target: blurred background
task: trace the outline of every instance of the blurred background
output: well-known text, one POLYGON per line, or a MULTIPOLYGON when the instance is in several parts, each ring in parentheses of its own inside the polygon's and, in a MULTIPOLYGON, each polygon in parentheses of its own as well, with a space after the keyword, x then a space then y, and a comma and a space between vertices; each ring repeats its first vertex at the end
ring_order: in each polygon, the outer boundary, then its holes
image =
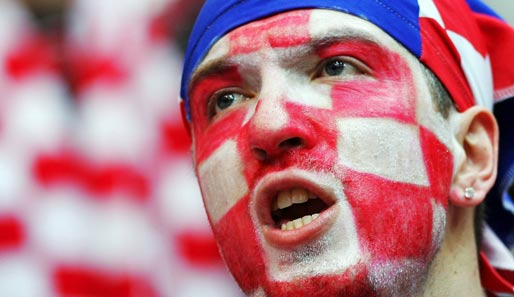
MULTIPOLYGON (((121 1, 85 0, 0 0, 0 171, 0 297, 23 297, 77 296, 84 297, 137 297, 242 296, 222 263, 208 226, 189 156, 189 139, 183 127, 177 102, 183 49, 189 31, 202 0, 129 0, 121 1)), ((514 2, 502 0, 490 1, 500 13, 514 24, 514 2)))
POLYGON ((116 1, 94 0, 0 0, 0 170, 0 297, 89 296, 93 297, 216 296, 241 296, 218 255, 202 205, 199 191, 191 167, 188 135, 184 132, 177 102, 184 40, 202 1, 184 0, 132 0, 116 1))

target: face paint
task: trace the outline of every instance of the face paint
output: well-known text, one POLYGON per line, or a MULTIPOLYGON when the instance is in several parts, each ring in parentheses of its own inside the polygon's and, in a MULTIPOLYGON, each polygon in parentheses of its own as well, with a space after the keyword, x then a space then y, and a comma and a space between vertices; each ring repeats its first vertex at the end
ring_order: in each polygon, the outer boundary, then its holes
POLYGON ((282 14, 246 25, 231 32, 216 44, 195 73, 190 93, 195 164, 207 212, 224 258, 242 289, 248 294, 274 296, 300 295, 306 291, 315 296, 346 295, 350 296, 415 295, 419 289, 443 237, 447 196, 452 176, 452 155, 447 145, 451 135, 442 117, 434 110, 420 63, 381 30, 364 21, 339 12, 320 10, 300 10, 282 14))
POLYGON ((243 54, 258 51, 266 44, 272 48, 287 48, 303 44, 309 41, 310 37, 308 27, 309 15, 302 12, 291 12, 285 17, 279 16, 265 22, 257 22, 249 24, 230 34, 230 54, 233 55, 243 54))

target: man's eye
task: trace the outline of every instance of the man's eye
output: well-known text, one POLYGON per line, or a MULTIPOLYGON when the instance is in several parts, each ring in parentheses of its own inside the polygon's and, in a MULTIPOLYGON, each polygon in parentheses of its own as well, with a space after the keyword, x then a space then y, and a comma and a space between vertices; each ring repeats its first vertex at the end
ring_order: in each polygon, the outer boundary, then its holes
POLYGON ((216 100, 216 108, 220 110, 223 110, 229 107, 239 99, 243 96, 240 94, 228 93, 227 93, 220 95, 216 100))
POLYGON ((228 108, 245 100, 246 96, 242 94, 237 92, 228 91, 223 93, 215 94, 211 100, 210 105, 210 113, 212 117, 219 113, 228 108))
POLYGON ((346 67, 351 67, 351 65, 347 65, 347 63, 339 60, 332 60, 325 64, 324 69, 323 68, 324 72, 325 73, 329 76, 336 76, 342 74, 346 67))
POLYGON ((333 57, 327 60, 322 63, 318 69, 316 74, 316 78, 326 77, 349 76, 370 73, 369 68, 362 63, 352 58, 333 57))

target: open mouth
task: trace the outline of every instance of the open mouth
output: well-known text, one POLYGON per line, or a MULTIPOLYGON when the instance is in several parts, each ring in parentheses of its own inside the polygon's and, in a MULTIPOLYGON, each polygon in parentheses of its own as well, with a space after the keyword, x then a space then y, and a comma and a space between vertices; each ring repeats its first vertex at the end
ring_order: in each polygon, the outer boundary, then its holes
POLYGON ((295 248, 314 241, 331 229, 339 215, 338 203, 342 197, 342 186, 339 180, 330 174, 324 174, 296 169, 290 169, 269 174, 256 185, 254 194, 256 222, 260 227, 265 241, 275 247, 285 249, 295 248))
POLYGON ((299 229, 309 224, 318 218, 320 213, 329 208, 327 204, 313 193, 303 188, 295 188, 291 189, 280 191, 272 201, 271 212, 271 216, 274 222, 275 228, 285 231, 289 231, 299 229))

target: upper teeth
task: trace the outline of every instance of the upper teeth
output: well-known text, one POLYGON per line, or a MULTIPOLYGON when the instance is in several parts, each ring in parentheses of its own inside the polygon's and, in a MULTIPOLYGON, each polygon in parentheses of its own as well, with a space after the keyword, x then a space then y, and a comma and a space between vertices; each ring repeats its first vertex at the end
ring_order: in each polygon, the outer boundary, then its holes
POLYGON ((316 197, 315 195, 302 188, 293 188, 295 189, 285 190, 280 192, 274 202, 272 208, 274 210, 287 208, 293 204, 300 204, 305 202, 309 199, 315 199, 316 197))

